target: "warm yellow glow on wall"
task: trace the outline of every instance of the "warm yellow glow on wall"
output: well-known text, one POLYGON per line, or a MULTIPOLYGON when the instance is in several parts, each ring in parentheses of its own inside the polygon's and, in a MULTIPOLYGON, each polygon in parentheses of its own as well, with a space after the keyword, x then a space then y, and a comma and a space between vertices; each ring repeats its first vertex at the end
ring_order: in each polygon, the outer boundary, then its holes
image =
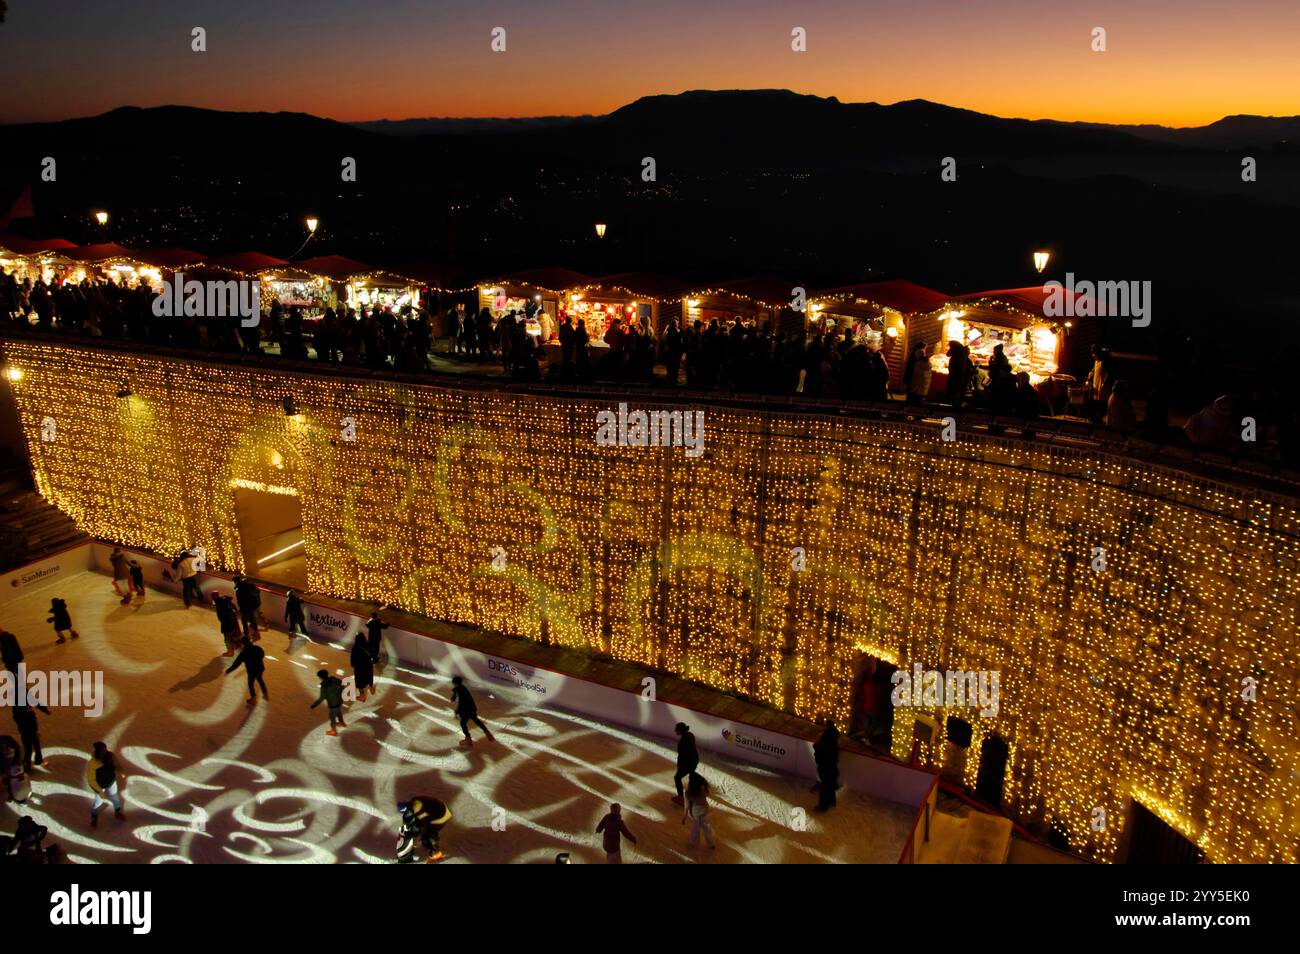
MULTIPOLYGON (((5 343, 5 361, 26 373, 13 384, 41 492, 94 535, 167 553, 201 543, 215 566, 244 571, 233 507, 234 487, 298 491, 310 587, 661 668, 809 717, 847 718, 862 647, 910 667, 998 671, 1002 687, 997 717, 976 718, 967 775, 973 783, 981 740, 995 733, 1010 743, 1006 798, 1020 821, 1056 823, 1079 849, 1110 861, 1129 799, 1138 790, 1218 861, 1300 862, 1300 749, 1295 728, 1300 686, 1300 511, 1291 503, 1095 452, 994 438, 942 442, 935 427, 705 408, 705 456, 689 459, 681 449, 601 448, 593 442, 598 402, 452 390, 154 359, 63 346, 5 343), (39 441, 44 416, 56 417, 59 439, 39 441), (1089 826, 1095 806, 1113 821, 1100 833, 1089 826), (1093 547, 1106 548, 1106 572, 1092 570, 1093 547), (1241 698, 1244 678, 1258 680, 1257 701, 1241 698), (356 440, 341 437, 341 419, 354 419, 356 440), (792 568, 791 551, 806 551, 806 569, 792 568), (296 424, 283 414, 287 396, 300 413, 296 424), (494 547, 504 551, 504 569, 493 569, 494 547), (132 400, 114 398, 127 381, 132 400)), ((899 710, 895 752, 910 750, 910 713, 899 710)), ((922 709, 942 726, 950 709, 922 709)))

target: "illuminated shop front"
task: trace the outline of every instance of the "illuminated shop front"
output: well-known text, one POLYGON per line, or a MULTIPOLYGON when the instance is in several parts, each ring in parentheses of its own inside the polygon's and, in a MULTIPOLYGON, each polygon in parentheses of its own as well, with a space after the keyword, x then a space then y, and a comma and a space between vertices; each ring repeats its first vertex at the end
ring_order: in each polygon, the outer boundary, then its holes
POLYGON ((909 333, 913 318, 922 313, 927 313, 943 304, 947 297, 941 293, 905 280, 894 280, 839 287, 820 291, 808 302, 809 331, 825 331, 840 340, 846 330, 851 331, 854 342, 879 349, 889 369, 891 388, 904 388, 903 375, 910 346, 909 333))

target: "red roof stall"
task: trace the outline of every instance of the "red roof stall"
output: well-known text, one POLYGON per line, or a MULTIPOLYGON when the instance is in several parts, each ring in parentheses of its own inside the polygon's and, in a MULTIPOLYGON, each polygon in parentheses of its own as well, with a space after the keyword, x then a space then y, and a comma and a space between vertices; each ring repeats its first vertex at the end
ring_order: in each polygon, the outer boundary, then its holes
POLYGON ((879 347, 889 369, 891 387, 904 387, 903 374, 908 353, 917 332, 924 338, 925 327, 917 328, 916 319, 943 305, 948 298, 945 294, 906 280, 891 280, 836 287, 819 291, 809 299, 808 314, 810 326, 839 336, 851 329, 854 339, 872 347, 879 347))
MULTIPOLYGON (((947 374, 947 342, 956 340, 970 348, 970 357, 978 368, 986 367, 996 347, 1000 345, 1014 372, 1028 372, 1035 386, 1056 375, 1066 359, 1065 343, 1076 323, 1068 317, 1048 313, 1048 293, 1042 285, 1018 288, 988 290, 953 297, 928 314, 915 316, 913 340, 923 340, 927 344, 936 380, 947 374)), ((1075 307, 1082 297, 1062 290, 1075 307)))
POLYGON ((56 271, 70 263, 66 255, 67 250, 77 248, 73 243, 61 238, 41 239, 30 239, 7 233, 0 236, 0 270, 14 274, 18 281, 43 279, 48 282, 52 280, 56 271))
POLYGON ((528 325, 529 333, 537 336, 543 344, 558 336, 558 327, 566 313, 586 319, 588 332, 594 346, 604 331, 604 325, 599 323, 598 316, 603 318, 604 308, 595 309, 586 298, 587 293, 598 286, 593 277, 566 268, 548 267, 513 273, 478 283, 478 308, 489 308, 495 322, 510 311, 522 313, 533 309, 537 312, 528 325), (597 320, 599 331, 593 331, 593 320, 597 320))
POLYGON ((682 293, 682 327, 691 328, 697 320, 704 327, 716 320, 725 329, 734 321, 740 321, 760 328, 765 327, 799 334, 803 332, 804 318, 790 308, 794 295, 795 282, 771 277, 757 277, 691 287, 682 293))

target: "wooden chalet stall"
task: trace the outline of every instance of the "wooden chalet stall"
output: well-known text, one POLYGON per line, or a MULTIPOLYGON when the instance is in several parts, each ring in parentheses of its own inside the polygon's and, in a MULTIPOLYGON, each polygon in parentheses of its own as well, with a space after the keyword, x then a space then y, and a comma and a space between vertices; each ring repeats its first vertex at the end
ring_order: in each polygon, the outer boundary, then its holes
POLYGON ((830 332, 841 337, 845 330, 852 330, 855 340, 869 345, 878 345, 889 369, 890 388, 904 388, 903 374, 908 354, 914 343, 910 336, 916 330, 916 316, 929 314, 944 304, 948 298, 945 294, 906 280, 891 280, 837 287, 819 291, 809 300, 808 319, 810 328, 830 332))
POLYGON ((77 246, 63 238, 37 239, 28 239, 17 235, 7 234, 0 237, 0 270, 15 276, 18 282, 43 280, 47 282, 52 281, 57 271, 71 263, 66 253, 77 246))

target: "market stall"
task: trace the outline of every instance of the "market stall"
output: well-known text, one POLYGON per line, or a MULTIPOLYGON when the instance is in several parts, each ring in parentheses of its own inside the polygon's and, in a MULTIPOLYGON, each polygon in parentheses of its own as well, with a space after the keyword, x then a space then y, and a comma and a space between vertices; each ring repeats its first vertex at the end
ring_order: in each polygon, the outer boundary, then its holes
POLYGON ((697 320, 703 329, 716 320, 723 329, 738 321, 748 326, 802 334, 804 318, 790 308, 793 298, 793 282, 776 278, 761 277, 731 281, 692 288, 683 295, 682 304, 683 328, 691 328, 697 320))
POLYGON ((0 238, 0 269, 7 274, 13 274, 19 282, 43 280, 50 283, 59 269, 67 267, 72 262, 66 256, 67 251, 76 248, 75 244, 62 238, 42 239, 30 239, 8 234, 0 238))
POLYGON ((68 262, 61 270, 56 269, 55 280, 65 284, 78 284, 84 281, 110 281, 119 285, 133 286, 142 281, 152 285, 161 280, 159 270, 141 261, 137 253, 132 250, 114 243, 102 243, 72 248, 61 253, 68 262))
POLYGON ((854 341, 879 348, 889 369, 891 388, 904 388, 903 375, 910 346, 909 333, 912 319, 941 307, 948 299, 944 294, 906 280, 894 280, 837 287, 819 291, 808 302, 809 330, 827 331, 841 338, 845 330, 852 330, 854 341))
POLYGON ((178 272, 184 272, 197 266, 205 260, 206 256, 196 251, 179 247, 152 248, 135 254, 143 266, 139 271, 139 277, 146 281, 156 292, 178 272))
MULTIPOLYGON (((559 326, 567 314, 574 315, 574 320, 596 316, 584 294, 596 284, 592 277, 565 268, 542 268, 507 275, 499 279, 478 283, 478 309, 488 308, 494 323, 510 312, 526 315, 526 331, 537 339, 544 349, 551 345, 557 350, 559 326)), ((597 343, 598 337, 589 321, 587 328, 594 347, 597 343)))
POLYGON ((1042 288, 1036 287, 988 291, 954 297, 927 315, 916 315, 911 325, 911 342, 925 341, 933 370, 931 396, 942 394, 946 386, 949 359, 947 355, 948 343, 956 341, 966 346, 978 374, 984 374, 997 346, 1001 345, 1013 373, 1027 372, 1036 387, 1056 377, 1063 362, 1066 338, 1073 322, 1045 316, 1043 306, 1046 296, 1042 288))

